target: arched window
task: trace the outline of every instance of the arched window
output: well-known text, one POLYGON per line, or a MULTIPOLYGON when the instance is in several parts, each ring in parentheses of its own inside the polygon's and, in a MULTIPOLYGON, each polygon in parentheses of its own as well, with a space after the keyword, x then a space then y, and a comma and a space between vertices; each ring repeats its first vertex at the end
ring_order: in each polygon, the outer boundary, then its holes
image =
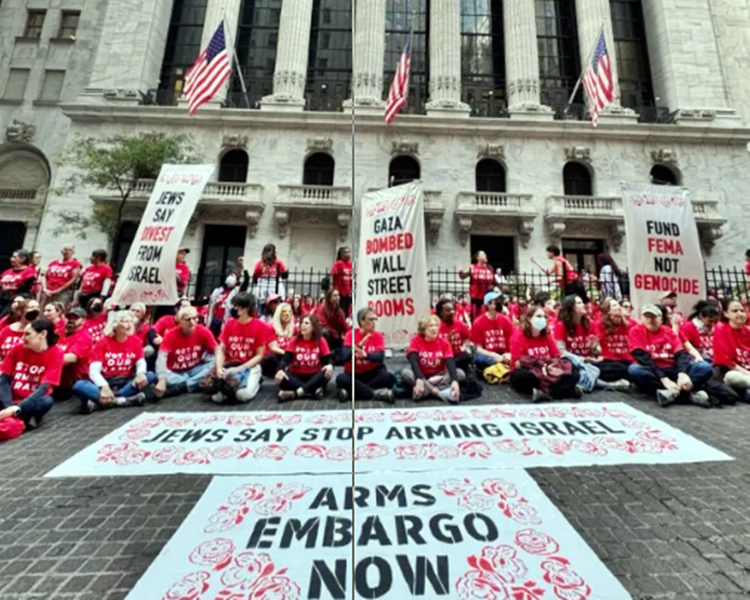
POLYGON ((476 185, 476 191, 481 192, 506 192, 506 180, 504 166, 495 160, 486 158, 478 162, 475 169, 476 185))
POLYGON ((332 186, 334 179, 334 170, 335 164, 334 160, 329 154, 323 153, 316 153, 309 156, 305 161, 303 179, 303 184, 308 185, 323 185, 332 186))
POLYGON ((248 155, 244 150, 238 149, 228 151, 221 159, 219 171, 219 182, 234 182, 245 183, 247 180, 248 166, 248 155))
POLYGON ((403 155, 393 158, 389 167, 389 187, 396 186, 420 179, 420 166, 416 159, 410 156, 403 155))
POLYGON ((664 165, 654 165, 652 168, 650 173, 651 183, 657 185, 674 185, 672 186, 680 185, 679 176, 672 168, 664 165))
POLYGON ((593 195, 592 177, 588 168, 583 164, 576 162, 568 162, 563 169, 564 191, 564 195, 577 196, 589 196, 593 195))

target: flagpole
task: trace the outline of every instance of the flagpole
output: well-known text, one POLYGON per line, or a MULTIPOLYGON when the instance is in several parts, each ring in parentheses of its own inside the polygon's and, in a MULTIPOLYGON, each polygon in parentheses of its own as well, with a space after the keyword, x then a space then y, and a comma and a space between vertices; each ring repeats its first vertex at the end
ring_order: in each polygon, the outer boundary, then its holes
POLYGON ((604 32, 605 21, 603 21, 600 30, 600 35, 596 37, 593 46, 590 51, 587 59, 581 67, 581 73, 576 84, 568 102, 566 106, 565 110, 566 114, 568 109, 571 106, 575 96, 582 82, 583 77, 586 71, 587 66, 591 61, 596 49, 600 37, 604 32))
POLYGON ((241 87, 247 103, 247 108, 251 108, 249 97, 240 65, 237 58, 236 49, 227 27, 224 25, 227 21, 226 17, 226 13, 223 14, 222 26, 224 30, 224 34, 227 42, 227 46, 231 48, 232 62, 235 64, 241 87))

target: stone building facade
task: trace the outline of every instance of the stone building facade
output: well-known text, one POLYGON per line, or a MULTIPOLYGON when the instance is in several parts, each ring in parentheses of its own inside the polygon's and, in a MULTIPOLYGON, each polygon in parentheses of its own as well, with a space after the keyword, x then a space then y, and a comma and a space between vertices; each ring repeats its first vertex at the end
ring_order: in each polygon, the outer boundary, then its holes
MULTIPOLYGON (((365 192, 417 176, 425 182, 428 264, 448 268, 467 265, 473 251, 483 248, 503 271, 528 271, 550 242, 558 243, 581 266, 591 266, 594 254, 609 250, 620 264, 627 263, 620 182, 666 182, 686 186, 691 193, 708 265, 738 266, 746 248, 750 217, 745 196, 750 182, 750 85, 746 76, 750 52, 750 0, 432 0, 427 11, 425 0, 358 0, 353 32, 345 30, 352 11, 345 0, 162 0, 4 0, 0 5, 0 176, 0 259, 18 245, 40 249, 47 263, 65 240, 52 235, 59 210, 90 210, 94 203, 114 200, 106 190, 86 190, 62 196, 51 192, 67 175, 55 160, 77 138, 153 132, 186 133, 206 162, 217 162, 216 181, 208 186, 186 236, 191 266, 207 282, 242 252, 253 262, 270 240, 290 266, 326 269, 338 245, 355 243, 358 201, 365 192), (237 76, 191 119, 180 97, 181 76, 222 20, 240 59, 246 94, 237 76), (600 116, 597 130, 576 111, 579 95, 570 110, 563 107, 603 25, 622 99, 600 116), (412 26, 415 70, 409 108, 389 126, 382 121, 383 105, 397 57, 412 26)), ((126 228, 130 233, 151 186, 144 180, 128 206, 126 228)), ((105 243, 105 237, 94 231, 78 242, 80 256, 105 243)))

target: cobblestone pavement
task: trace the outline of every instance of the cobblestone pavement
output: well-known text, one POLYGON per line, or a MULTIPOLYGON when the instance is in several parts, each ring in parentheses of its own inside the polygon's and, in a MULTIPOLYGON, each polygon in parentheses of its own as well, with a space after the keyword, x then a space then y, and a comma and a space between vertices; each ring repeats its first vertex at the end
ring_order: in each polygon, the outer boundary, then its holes
MULTIPOLYGON (((655 403, 635 397, 597 392, 586 400, 623 401, 653 415, 735 457, 737 461, 700 464, 539 469, 530 471, 536 482, 636 599, 673 598, 683 600, 750 596, 750 436, 750 405, 708 410, 688 405, 660 409, 655 403)), ((210 476, 194 476, 43 479, 43 473, 135 416, 138 409, 116 409, 81 417, 76 401, 57 404, 40 428, 0 447, 0 600, 54 599, 109 600, 123 599, 183 521, 210 482, 210 476)), ((145 410, 162 412, 223 410, 198 395, 189 395, 148 406, 145 410)), ((524 401, 505 387, 493 387, 472 404, 520 403, 524 401)), ((335 399, 299 401, 284 405, 284 410, 342 409, 335 399)), ((260 396, 246 410, 278 410, 272 384, 266 381, 260 396)), ((384 408, 376 402, 363 402, 362 407, 384 408)), ((243 410, 235 406, 224 410, 243 410)))

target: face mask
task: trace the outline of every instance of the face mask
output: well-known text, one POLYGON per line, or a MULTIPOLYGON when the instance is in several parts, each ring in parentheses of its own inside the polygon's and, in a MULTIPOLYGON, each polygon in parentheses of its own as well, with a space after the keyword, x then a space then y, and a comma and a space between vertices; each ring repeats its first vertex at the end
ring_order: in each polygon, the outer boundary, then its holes
POLYGON ((25 319, 28 321, 32 321, 38 318, 41 311, 37 310, 30 310, 25 313, 25 319))
POLYGON ((546 328, 547 324, 547 319, 542 316, 532 317, 531 323, 535 330, 541 331, 546 328))
POLYGON ((231 317, 236 319, 239 318, 239 313, 238 309, 233 307, 233 308, 230 309, 230 315, 231 317))

